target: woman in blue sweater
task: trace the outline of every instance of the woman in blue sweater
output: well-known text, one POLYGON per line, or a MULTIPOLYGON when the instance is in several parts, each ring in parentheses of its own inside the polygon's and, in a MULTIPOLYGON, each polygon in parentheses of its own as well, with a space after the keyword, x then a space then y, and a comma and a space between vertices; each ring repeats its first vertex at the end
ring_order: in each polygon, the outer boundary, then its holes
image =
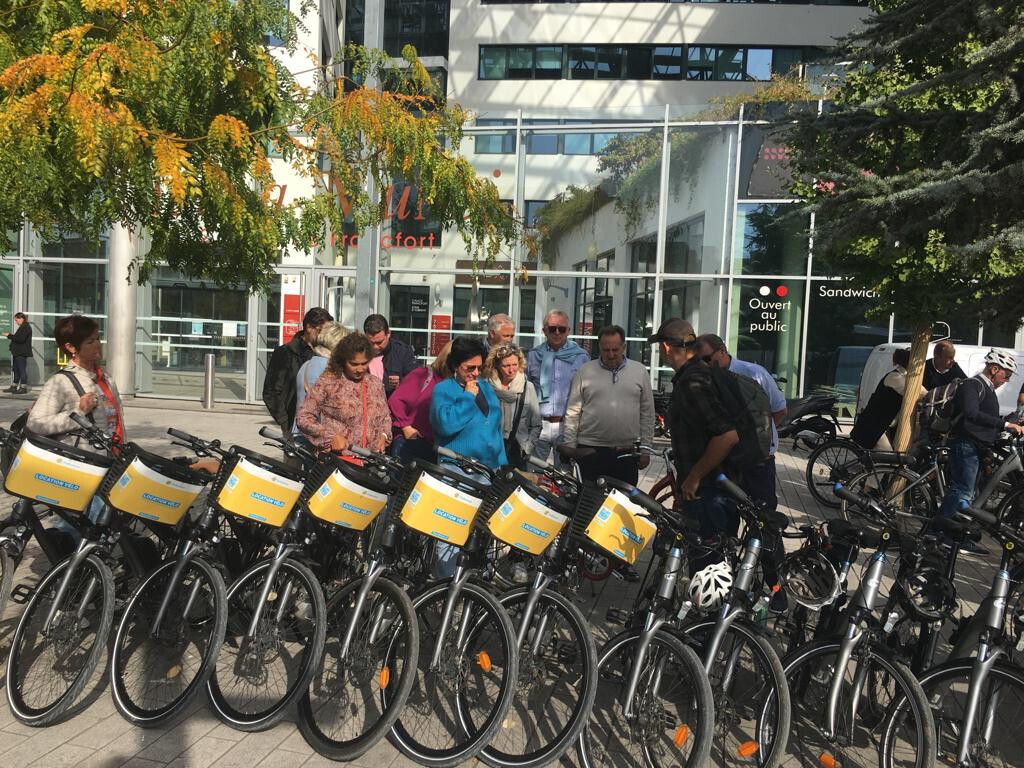
POLYGON ((460 337, 453 341, 447 364, 451 377, 436 385, 432 393, 430 420, 434 431, 436 444, 477 460, 488 467, 494 469, 507 463, 502 434, 502 412, 500 403, 490 383, 480 377, 484 356, 483 346, 478 340, 460 337))

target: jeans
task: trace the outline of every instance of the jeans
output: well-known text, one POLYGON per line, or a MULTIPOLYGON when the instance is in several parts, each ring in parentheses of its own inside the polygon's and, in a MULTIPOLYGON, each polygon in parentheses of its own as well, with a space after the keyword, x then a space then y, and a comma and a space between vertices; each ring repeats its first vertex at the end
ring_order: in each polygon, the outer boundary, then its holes
MULTIPOLYGON (((714 486, 704 485, 699 488, 696 499, 683 502, 683 510, 686 515, 698 521, 702 538, 712 538, 720 534, 734 536, 738 533, 739 519, 734 500, 728 494, 714 486)), ((691 576, 706 566, 722 560, 721 556, 717 551, 699 552, 690 556, 690 570, 691 576)))
MULTIPOLYGON (((760 465, 745 471, 744 476, 743 488, 752 500, 764 503, 769 510, 775 511, 778 505, 775 456, 771 456, 767 461, 760 465)), ((769 546, 765 541, 766 548, 762 552, 761 560, 766 580, 770 586, 780 583, 777 568, 785 555, 784 545, 781 537, 776 536, 774 544, 769 546)))
POLYGON ((19 356, 12 357, 13 367, 13 383, 16 385, 27 385, 27 374, 28 356, 19 356))
MULTIPOLYGON (((82 536, 78 529, 58 515, 55 515, 53 527, 54 529, 65 532, 71 535, 76 545, 81 541, 82 536)), ((86 516, 91 522, 95 523, 106 506, 98 495, 92 498, 88 507, 82 514, 86 516)))
POLYGON ((580 445, 580 449, 588 449, 582 452, 594 451, 589 455, 582 456, 577 459, 582 477, 586 480, 595 480, 600 476, 606 476, 637 486, 639 471, 636 457, 617 458, 623 451, 614 448, 602 447, 592 447, 580 445))
POLYGON ((963 502, 970 503, 975 495, 980 464, 980 453, 976 443, 962 438, 957 438, 951 443, 948 463, 949 487, 944 497, 938 515, 948 518, 953 517, 963 502))
MULTIPOLYGON (((434 578, 442 580, 452 578, 455 573, 461 548, 438 540, 435 544, 434 554, 433 573, 434 578)), ((469 478, 483 485, 490 485, 490 479, 478 473, 470 474, 464 471, 459 465, 447 462, 443 465, 446 469, 469 478)))
POLYGON ((431 463, 436 463, 437 459, 436 453, 433 443, 423 438, 408 439, 399 433, 392 442, 390 451, 391 455, 406 463, 419 459, 431 463))

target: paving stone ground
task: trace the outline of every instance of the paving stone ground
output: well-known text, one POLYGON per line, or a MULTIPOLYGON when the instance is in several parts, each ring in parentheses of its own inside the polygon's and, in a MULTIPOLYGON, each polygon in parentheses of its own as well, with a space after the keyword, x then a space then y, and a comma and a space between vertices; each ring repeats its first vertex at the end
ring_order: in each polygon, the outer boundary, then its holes
MULTIPOLYGON (((272 730, 259 733, 240 733, 220 723, 202 701, 196 704, 182 719, 163 728, 144 730, 131 726, 115 712, 107 682, 108 668, 102 662, 72 716, 59 724, 43 729, 31 729, 15 721, 5 702, 0 702, 0 766, 43 768, 257 768, 313 768, 335 764, 308 748, 294 722, 294 712, 272 730)), ((125 409, 130 438, 148 448, 174 455, 164 434, 170 425, 198 435, 261 450, 263 441, 256 432, 261 426, 272 425, 263 409, 243 406, 204 411, 188 403, 170 404, 166 401, 137 399, 125 409)), ((780 507, 797 525, 829 518, 831 510, 822 510, 806 490, 803 477, 806 455, 784 445, 778 461, 780 507)), ((608 607, 632 605, 639 587, 614 578, 584 586, 578 598, 600 641, 618 629, 605 621, 608 607)), ((966 555, 961 559, 959 593, 963 611, 971 611, 990 583, 996 556, 983 557, 966 555)), ((362 768, 396 768, 412 764, 384 741, 352 765, 362 768)), ((20 606, 10 601, 0 621, 0 660, 5 662, 20 606)), ((43 572, 45 557, 33 558, 31 551, 15 575, 15 583, 33 583, 43 572)), ((8 423, 31 402, 28 398, 10 398, 0 401, 0 423, 8 423)), ((663 464, 655 459, 642 476, 641 487, 648 488, 663 474, 663 464)), ((9 509, 11 498, 0 498, 0 511, 9 509)), ((6 677, 6 663, 0 669, 0 685, 6 677)), ((647 561, 642 559, 637 568, 642 575, 647 561)), ((576 764, 572 755, 563 764, 576 764)))

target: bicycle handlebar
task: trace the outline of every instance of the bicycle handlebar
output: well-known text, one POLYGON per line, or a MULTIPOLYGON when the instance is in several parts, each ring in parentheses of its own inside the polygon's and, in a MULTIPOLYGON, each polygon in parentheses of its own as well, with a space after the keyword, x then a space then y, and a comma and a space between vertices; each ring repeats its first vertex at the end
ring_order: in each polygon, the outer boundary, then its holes
POLYGON ((727 477, 724 473, 720 473, 716 479, 716 484, 734 498, 741 503, 753 506, 753 502, 747 494, 737 485, 727 477))
POLYGON ((739 512, 748 522, 753 521, 756 526, 764 529, 768 529, 776 533, 782 533, 790 524, 789 518, 776 510, 769 509, 761 502, 751 499, 747 493, 724 474, 720 473, 716 479, 716 484, 739 503, 739 512))
POLYGON ((652 499, 634 486, 618 479, 603 476, 598 479, 597 484, 598 488, 609 487, 621 491, 628 497, 630 501, 640 506, 657 518, 663 517, 671 511, 652 499))
POLYGON ((221 456, 225 455, 226 451, 220 447, 220 440, 207 441, 178 429, 171 427, 167 429, 167 434, 179 441, 199 455, 214 453, 221 456))
POLYGON ((437 446, 436 451, 439 457, 444 457, 459 465, 476 471, 493 480, 495 472, 488 467, 477 460, 459 453, 443 446, 437 446))

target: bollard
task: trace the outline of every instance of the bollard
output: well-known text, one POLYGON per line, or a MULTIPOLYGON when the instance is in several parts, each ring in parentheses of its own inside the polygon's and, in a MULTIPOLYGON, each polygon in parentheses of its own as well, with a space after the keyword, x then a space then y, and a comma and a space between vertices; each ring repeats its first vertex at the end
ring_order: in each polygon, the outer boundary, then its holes
POLYGON ((214 386, 215 364, 215 355, 211 353, 205 355, 205 363, 204 386, 202 401, 204 409, 212 409, 214 405, 214 386))

